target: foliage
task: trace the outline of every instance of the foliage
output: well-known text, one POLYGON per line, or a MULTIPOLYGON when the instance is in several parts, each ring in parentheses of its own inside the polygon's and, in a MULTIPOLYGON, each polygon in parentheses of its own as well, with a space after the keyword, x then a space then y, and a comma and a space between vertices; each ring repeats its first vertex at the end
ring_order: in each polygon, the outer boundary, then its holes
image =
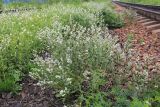
MULTIPOLYGON (((13 91, 13 89, 19 89, 17 88, 13 88, 15 83, 21 78, 24 74, 29 72, 32 65, 32 62, 29 60, 34 58, 33 57, 34 50, 42 50, 43 47, 39 40, 36 37, 38 31, 42 28, 46 26, 50 26, 53 21, 53 20, 58 18, 64 25, 70 23, 70 20, 75 22, 85 27, 86 26, 90 27, 93 23, 101 22, 100 18, 96 16, 96 11, 98 15, 98 13, 96 8, 99 5, 96 1, 94 4, 98 4, 97 5, 93 5, 93 1, 77 5, 71 4, 58 4, 45 8, 42 10, 36 10, 22 13, 10 14, 1 14, 0 19, 0 23, 1 27, 0 32, 0 47, 1 52, 0 55, 1 69, 0 73, 1 77, 1 83, 4 83, 10 80, 10 85, 0 85, 10 87, 5 91, 13 91), (93 7, 92 8, 96 7, 92 12, 87 8, 82 7, 87 5, 89 4, 93 7)), ((102 8, 106 8, 104 4, 102 8)), ((2 88, 3 91, 6 88, 2 88)), ((99 3, 102 4, 104 3, 99 3)))
POLYGON ((134 99, 132 102, 130 107, 149 107, 149 104, 143 102, 138 100, 139 99, 134 99))
POLYGON ((2 7, 2 0, 0 0, 0 11, 2 7))
POLYGON ((77 89, 79 86, 78 84, 84 79, 83 74, 88 71, 87 70, 91 71, 98 68, 109 69, 113 68, 114 70, 114 64, 113 57, 111 58, 110 52, 111 50, 112 51, 109 40, 102 39, 101 34, 105 34, 105 32, 107 36, 107 32, 102 31, 102 29, 96 26, 92 25, 92 27, 86 30, 86 27, 84 27, 80 25, 75 24, 70 26, 66 25, 65 26, 61 25, 62 24, 58 22, 53 24, 52 29, 47 28, 47 29, 42 31, 39 36, 40 40, 42 40, 41 42, 45 44, 48 48, 44 49, 51 54, 50 58, 43 61, 44 57, 36 57, 35 62, 37 61, 38 65, 39 65, 38 68, 42 67, 42 68, 42 70, 37 70, 39 71, 34 73, 31 75, 38 77, 42 77, 40 78, 39 79, 47 82, 52 81, 53 83, 53 77, 56 79, 55 76, 60 77, 57 79, 59 80, 54 80, 53 86, 54 86, 58 85, 60 89, 61 90, 66 88, 72 90, 71 88, 77 89), (76 82, 76 84, 72 83, 73 87, 69 86, 67 79, 71 79, 76 82), (105 65, 110 62, 108 61, 113 61, 113 65, 111 64, 105 65), (44 74, 48 77, 43 77, 39 76, 41 75, 44 74), (103 58, 107 56, 108 56, 108 60, 107 60, 103 58), (92 54, 96 52, 96 55, 92 54), (63 83, 62 87, 60 87, 62 83, 63 83), (44 69, 43 67, 48 66, 44 69), (59 79, 63 80, 64 81, 60 81, 59 79), (109 51, 107 54, 106 51, 109 51), (49 69, 48 67, 49 65, 50 67, 49 69), (65 82, 67 82, 66 84, 65 86, 65 82), (50 75, 47 74, 50 73, 50 75), (51 64, 54 63, 56 64, 51 64))
MULTIPOLYGON (((74 96, 76 97, 75 101, 77 105, 90 107, 91 106, 101 106, 99 107, 108 106, 124 106, 128 107, 131 105, 135 106, 143 104, 144 100, 142 99, 150 98, 159 94, 152 95, 147 93, 149 92, 153 94, 153 90, 157 92, 159 86, 153 79, 148 83, 148 76, 144 70, 143 73, 139 73, 142 71, 137 64, 136 71, 132 70, 131 61, 129 55, 123 59, 124 54, 130 50, 127 43, 124 51, 122 51, 117 43, 116 38, 112 38, 108 33, 108 30, 103 28, 103 26, 98 26, 94 23, 91 27, 87 28, 78 24, 74 23, 68 25, 64 25, 58 21, 53 24, 51 28, 46 28, 41 31, 38 36, 41 42, 46 48, 41 52, 35 52, 35 58, 33 61, 35 65, 30 73, 31 76, 39 80, 39 85, 48 84, 56 89, 57 96, 63 99, 66 104, 71 103, 70 99, 74 96), (131 101, 135 98, 139 99, 139 101, 131 101), (156 86, 154 85, 158 85, 156 88, 152 88, 156 86), (149 85, 154 84, 151 86, 149 85)), ((128 44, 132 40, 132 34, 128 38, 128 44)), ((151 103, 151 101, 148 102, 151 103)))
POLYGON ((119 28, 123 26, 124 24, 124 22, 121 15, 118 14, 113 12, 112 10, 104 9, 102 11, 102 15, 104 20, 104 24, 105 22, 107 24, 109 28, 115 28, 119 27, 119 28))
POLYGON ((21 89, 19 82, 24 75, 28 74, 39 81, 38 85, 51 85, 56 91, 57 98, 62 98, 65 104, 83 106, 96 106, 100 107, 109 106, 125 106, 146 104, 147 100, 151 105, 156 104, 159 100, 159 75, 154 76, 150 80, 148 74, 144 68, 143 70, 139 63, 133 64, 130 58, 131 55, 129 47, 132 46, 129 44, 134 35, 130 34, 128 37, 128 41, 125 45, 123 51, 121 48, 117 38, 110 35, 106 24, 111 28, 119 27, 123 25, 123 20, 111 9, 113 8, 108 6, 109 2, 95 2, 78 2, 77 4, 73 3, 59 3, 51 5, 40 10, 37 10, 12 14, 1 14, 0 17, 0 60, 0 91, 9 91, 16 92, 21 89))

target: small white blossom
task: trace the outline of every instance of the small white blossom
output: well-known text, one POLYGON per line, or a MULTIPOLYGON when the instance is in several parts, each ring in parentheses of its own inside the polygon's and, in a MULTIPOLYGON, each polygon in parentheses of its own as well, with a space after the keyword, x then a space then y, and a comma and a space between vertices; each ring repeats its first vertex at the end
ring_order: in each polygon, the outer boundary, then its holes
POLYGON ((61 79, 61 76, 60 75, 56 75, 55 78, 60 79, 61 79))

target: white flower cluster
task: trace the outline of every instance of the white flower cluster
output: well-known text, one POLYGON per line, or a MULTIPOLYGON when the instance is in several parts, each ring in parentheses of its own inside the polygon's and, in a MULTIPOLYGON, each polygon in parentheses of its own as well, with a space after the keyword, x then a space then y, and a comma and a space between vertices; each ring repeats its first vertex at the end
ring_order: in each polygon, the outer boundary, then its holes
POLYGON ((8 36, 3 38, 2 39, 0 42, 0 51, 3 52, 10 44, 11 38, 8 36))
POLYGON ((59 96, 64 97, 68 91, 67 87, 66 86, 64 90, 60 90, 59 95, 59 96))
MULTIPOLYGON (((68 93, 71 87, 70 88, 71 84, 73 87, 73 81, 80 81, 76 79, 78 78, 89 79, 91 73, 90 70, 86 70, 89 63, 91 63, 91 67, 95 65, 96 68, 96 63, 98 63, 105 65, 105 63, 106 59, 111 51, 116 51, 120 47, 115 45, 116 41, 116 39, 112 38, 110 34, 108 33, 108 29, 106 28, 99 27, 95 25, 93 25, 89 28, 84 27, 76 23, 69 26, 70 25, 64 25, 58 21, 55 21, 52 26, 51 28, 46 27, 48 28, 43 29, 38 33, 38 37, 42 44, 44 43, 46 47, 46 50, 50 50, 48 54, 50 54, 49 57, 41 57, 45 55, 35 55, 35 59, 33 60, 36 65, 38 65, 38 68, 34 68, 32 73, 31 74, 32 77, 36 77, 40 79, 41 81, 42 79, 41 84, 50 84, 58 87, 59 95, 63 97, 68 93), (94 61, 95 59, 96 58, 98 62, 94 61), (104 61, 104 63, 101 63, 101 61, 104 61), (98 60, 98 59, 102 59, 103 60, 98 60), (100 56, 103 55, 103 57, 100 56)), ((101 67, 98 68, 101 69, 101 67)), ((113 56, 115 55, 110 55, 113 56)), ((91 69, 93 68, 88 68, 91 69)))

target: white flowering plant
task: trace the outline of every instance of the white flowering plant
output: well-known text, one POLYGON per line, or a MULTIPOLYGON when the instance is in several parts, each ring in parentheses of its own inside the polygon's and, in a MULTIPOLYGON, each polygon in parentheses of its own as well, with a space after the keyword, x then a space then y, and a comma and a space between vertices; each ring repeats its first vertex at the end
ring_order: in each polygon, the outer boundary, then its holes
POLYGON ((77 104, 82 106, 83 104, 82 102, 86 102, 84 104, 90 106, 94 104, 95 106, 101 104, 102 106, 107 105, 117 105, 128 106, 132 103, 126 96, 132 96, 130 99, 139 97, 139 93, 145 93, 144 87, 149 87, 145 84, 148 80, 147 72, 142 69, 138 67, 140 65, 138 63, 136 69, 132 69, 133 64, 130 59, 131 55, 129 48, 129 41, 126 45, 124 50, 122 50, 119 43, 117 43, 118 39, 110 35, 107 28, 103 26, 97 26, 97 24, 94 24, 90 27, 85 27, 75 22, 70 22, 73 24, 65 25, 58 21, 55 21, 51 28, 47 28, 43 29, 39 32, 37 37, 45 47, 39 52, 35 52, 35 59, 31 61, 33 61, 35 65, 30 73, 31 77, 38 79, 40 85, 47 84, 55 88, 57 93, 57 97, 64 98, 64 101, 68 101, 73 95, 77 96, 77 104), (120 99, 115 102, 111 104, 112 100, 110 94, 113 94, 115 98, 120 99), (104 100, 106 96, 109 96, 108 101, 104 100), (105 96, 101 89, 106 91, 105 96), (101 99, 103 103, 98 102, 101 99), (143 73, 140 72, 143 70, 143 73))
POLYGON ((70 90, 77 89, 82 82, 88 76, 84 76, 86 71, 91 72, 91 71, 96 69, 111 70, 115 69, 114 64, 114 58, 118 58, 119 56, 113 53, 114 49, 114 47, 112 47, 112 44, 115 44, 115 40, 114 40, 109 36, 111 36, 108 32, 107 28, 104 28, 93 25, 89 28, 84 27, 78 24, 68 25, 64 25, 57 21, 52 26, 52 28, 46 28, 39 32, 38 38, 41 40, 42 44, 45 44, 46 48, 46 52, 39 52, 45 54, 47 53, 49 55, 40 55, 35 57, 34 61, 38 66, 38 68, 43 68, 38 70, 34 68, 34 72, 31 72, 31 75, 38 78, 43 81, 49 82, 54 86, 58 85, 57 87, 61 89, 63 89, 68 86, 70 90), (40 75, 42 75, 43 74, 42 78, 40 75), (59 84, 63 84, 62 86, 59 84))
MULTIPOLYGON (((2 13, 0 16, 0 27, 1 25, 0 32, 0 51, 1 49, 0 56, 1 60, 0 58, 1 66, 0 64, 1 69, 0 73, 1 77, 1 83, 5 84, 5 80, 9 81, 9 79, 7 79, 7 75, 11 75, 15 80, 12 84, 4 86, 9 86, 11 89, 9 90, 9 88, 7 89, 8 91, 12 91, 12 89, 17 89, 14 86, 15 82, 20 80, 21 75, 23 75, 23 73, 28 73, 30 70, 30 66, 32 66, 32 62, 29 60, 34 58, 33 57, 34 50, 41 50, 42 47, 39 40, 36 37, 38 31, 42 28, 46 26, 51 26, 51 24, 54 20, 55 19, 59 18, 58 16, 64 17, 63 16, 63 15, 68 14, 73 14, 72 16, 76 15, 80 13, 82 14, 85 10, 81 8, 76 9, 78 8, 76 6, 72 5, 57 4, 53 6, 50 6, 41 10, 37 10, 37 9, 30 11, 22 12, 18 12, 13 14, 9 13, 8 14, 2 13), (19 79, 15 79, 12 75, 16 74, 19 79), (6 79, 2 79, 5 77, 6 79)), ((88 21, 88 17, 90 17, 94 15, 92 14, 87 11, 86 11, 88 14, 87 18, 85 18, 85 14, 82 19, 86 19, 85 23, 86 22, 88 21)), ((91 24, 94 21, 90 21, 91 24)), ((5 88, 2 89, 5 90, 5 88)))
MULTIPOLYGON (((157 96, 154 98, 145 101, 150 102, 159 99, 157 89, 159 88, 158 75, 154 76, 156 81, 149 80, 149 75, 147 70, 143 68, 142 64, 137 61, 133 62, 130 58, 132 56, 129 43, 124 44, 125 49, 122 49, 117 37, 110 34, 106 24, 112 27, 116 27, 123 24, 119 19, 119 15, 114 15, 117 13, 112 13, 111 7, 107 5, 107 2, 83 2, 85 3, 73 4, 65 4, 61 3, 50 6, 41 10, 37 10, 26 12, 20 12, 12 14, 1 14, 0 17, 0 72, 0 91, 16 91, 20 89, 20 85, 18 83, 24 75, 28 74, 32 77, 39 80, 38 85, 48 85, 53 87, 56 91, 57 97, 62 98, 69 103, 73 101, 76 106, 103 106, 126 106, 130 105, 132 100, 135 98, 142 100, 141 97, 145 98, 149 96, 157 96), (144 92, 151 92, 150 95, 144 92), (70 99, 74 96, 74 101, 70 99), (152 88, 153 90, 156 92, 152 92, 152 88)), ((158 64, 156 68, 159 68, 158 64)))

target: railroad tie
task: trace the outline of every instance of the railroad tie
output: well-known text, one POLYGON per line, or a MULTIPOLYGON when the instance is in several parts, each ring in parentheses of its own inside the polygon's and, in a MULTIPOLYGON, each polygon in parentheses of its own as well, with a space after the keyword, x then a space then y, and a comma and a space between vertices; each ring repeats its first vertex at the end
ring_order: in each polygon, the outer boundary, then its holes
POLYGON ((147 26, 154 25, 152 24, 157 24, 159 22, 155 21, 150 21, 142 23, 142 25, 147 26))
POLYGON ((139 21, 137 22, 139 23, 144 23, 149 21, 153 21, 152 20, 147 18, 139 21))
POLYGON ((160 32, 160 22, 149 19, 145 19, 147 20, 142 20, 137 22, 140 23, 144 26, 150 31, 155 34, 159 34, 160 32))
POLYGON ((155 24, 147 26, 145 27, 150 31, 151 31, 155 30, 160 29, 160 23, 156 24, 155 24))
POLYGON ((139 21, 147 19, 146 17, 141 17, 137 18, 137 21, 139 21))
POLYGON ((160 29, 155 29, 157 30, 153 30, 152 33, 156 34, 160 34, 160 29))

